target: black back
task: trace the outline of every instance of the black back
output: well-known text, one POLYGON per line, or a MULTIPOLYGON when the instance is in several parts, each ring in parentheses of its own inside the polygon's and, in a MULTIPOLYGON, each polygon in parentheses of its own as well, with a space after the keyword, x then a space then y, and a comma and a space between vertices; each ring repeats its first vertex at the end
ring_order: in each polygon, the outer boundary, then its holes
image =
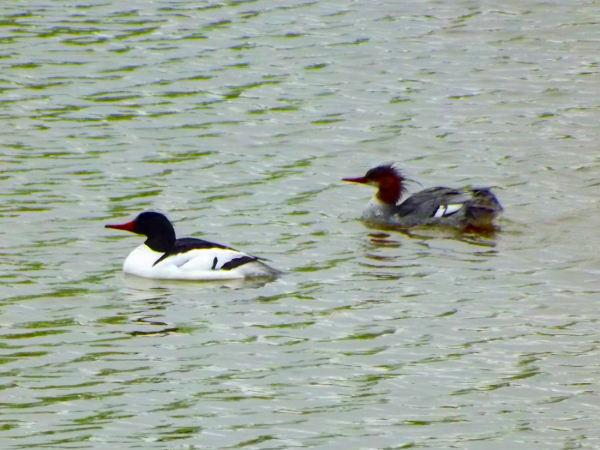
POLYGON ((187 252, 188 251, 196 249, 207 249, 214 248, 235 250, 230 247, 196 238, 180 238, 175 241, 174 245, 161 256, 153 265, 157 264, 168 257, 174 255, 187 252))

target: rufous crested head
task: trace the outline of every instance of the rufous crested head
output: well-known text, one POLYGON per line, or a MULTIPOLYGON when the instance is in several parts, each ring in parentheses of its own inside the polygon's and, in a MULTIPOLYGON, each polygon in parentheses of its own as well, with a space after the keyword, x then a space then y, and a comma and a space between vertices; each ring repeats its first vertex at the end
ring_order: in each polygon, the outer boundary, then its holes
POLYGON ((370 180, 377 181, 387 177, 397 178, 401 183, 405 179, 397 168, 392 164, 384 164, 371 169, 366 173, 365 178, 370 180))
POLYGON ((375 198, 384 203, 395 205, 401 197, 404 190, 403 182, 406 180, 398 169, 392 164, 384 164, 369 170, 363 177, 353 178, 345 178, 341 180, 344 181, 370 185, 379 188, 375 198))

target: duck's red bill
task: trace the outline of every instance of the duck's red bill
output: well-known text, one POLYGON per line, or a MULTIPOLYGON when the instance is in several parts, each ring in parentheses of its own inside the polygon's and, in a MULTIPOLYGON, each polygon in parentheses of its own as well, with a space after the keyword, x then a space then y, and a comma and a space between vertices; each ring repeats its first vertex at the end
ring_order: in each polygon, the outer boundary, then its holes
POLYGON ((367 179, 364 177, 360 177, 356 178, 343 178, 342 181, 358 183, 366 184, 367 183, 367 179))
POLYGON ((135 223, 136 222, 132 221, 127 223, 119 225, 105 225, 105 228, 108 228, 122 230, 133 232, 135 227, 135 223))

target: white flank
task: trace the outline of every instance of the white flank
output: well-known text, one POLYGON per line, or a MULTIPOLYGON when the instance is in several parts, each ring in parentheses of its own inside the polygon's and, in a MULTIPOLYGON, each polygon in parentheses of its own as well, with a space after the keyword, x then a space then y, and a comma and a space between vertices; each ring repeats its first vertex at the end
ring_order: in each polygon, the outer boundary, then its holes
POLYGON ((125 261, 122 270, 127 273, 147 278, 160 279, 189 280, 215 280, 238 279, 250 276, 271 276, 277 272, 260 262, 250 262, 230 270, 221 270, 222 266, 231 260, 248 255, 241 252, 229 249, 212 248, 208 249, 195 249, 168 257, 155 265, 154 264, 163 254, 152 250, 144 244, 132 251, 125 261))

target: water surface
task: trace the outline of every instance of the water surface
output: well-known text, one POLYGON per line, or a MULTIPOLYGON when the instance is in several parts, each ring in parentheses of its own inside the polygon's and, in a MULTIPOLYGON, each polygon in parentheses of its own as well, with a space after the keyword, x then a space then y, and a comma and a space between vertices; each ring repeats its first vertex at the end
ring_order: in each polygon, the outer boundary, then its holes
POLYGON ((196 1, 59 3, 37 0, 1 4, 0 61, 2 169, 1 238, 1 448, 392 449, 545 449, 598 448, 598 223, 598 26, 594 2, 408 2, 196 1), (341 183, 340 178, 361 175, 372 166, 393 161, 422 186, 493 185, 506 210, 498 237, 479 240, 383 232, 365 227, 357 218, 373 193, 369 188, 341 183), (169 214, 181 236, 198 236, 267 257, 287 274, 276 282, 184 283, 137 279, 120 273, 121 263, 141 238, 102 227, 152 208, 169 214))

